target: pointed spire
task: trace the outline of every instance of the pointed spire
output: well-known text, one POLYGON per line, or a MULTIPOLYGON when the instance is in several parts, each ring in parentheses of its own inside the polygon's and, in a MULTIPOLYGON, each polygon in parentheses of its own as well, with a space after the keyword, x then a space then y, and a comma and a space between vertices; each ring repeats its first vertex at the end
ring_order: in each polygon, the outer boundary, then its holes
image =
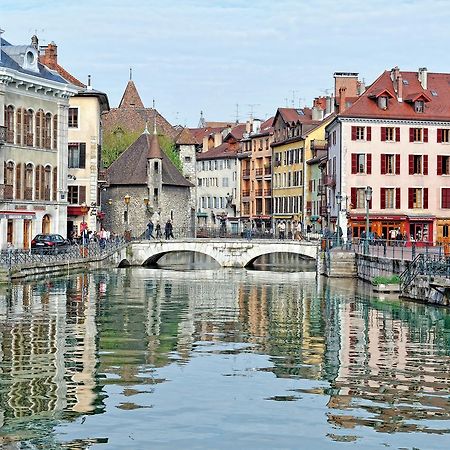
POLYGON ((145 126, 145 130, 144 128, 143 134, 149 135, 150 134, 148 128, 148 121, 146 121, 145 126))
POLYGON ((132 69, 130 66, 129 71, 129 80, 132 81, 132 69))
POLYGON ((128 81, 128 82, 125 90, 119 105, 119 108, 144 108, 144 106, 134 83, 132 80, 128 81))

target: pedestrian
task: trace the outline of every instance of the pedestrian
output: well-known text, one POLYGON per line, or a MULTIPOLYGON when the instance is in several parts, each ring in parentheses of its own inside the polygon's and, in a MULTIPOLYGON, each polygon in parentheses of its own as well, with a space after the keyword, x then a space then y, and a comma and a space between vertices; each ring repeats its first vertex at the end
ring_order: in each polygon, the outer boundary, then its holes
POLYGON ((153 235, 154 224, 153 223, 151 218, 147 224, 146 233, 146 239, 148 240, 152 238, 155 239, 155 238, 153 235))
POLYGON ((166 222, 165 229, 165 239, 167 240, 171 238, 174 239, 173 231, 173 227, 170 219, 166 222))
POLYGON ((99 245, 101 249, 104 249, 106 244, 106 232, 102 226, 98 235, 99 241, 99 245))
POLYGON ((278 224, 279 238, 280 240, 284 240, 285 239, 285 235, 286 225, 284 221, 283 221, 278 224))
POLYGON ((161 227, 160 223, 158 222, 157 222, 155 227, 156 233, 156 239, 160 239, 162 238, 161 227))

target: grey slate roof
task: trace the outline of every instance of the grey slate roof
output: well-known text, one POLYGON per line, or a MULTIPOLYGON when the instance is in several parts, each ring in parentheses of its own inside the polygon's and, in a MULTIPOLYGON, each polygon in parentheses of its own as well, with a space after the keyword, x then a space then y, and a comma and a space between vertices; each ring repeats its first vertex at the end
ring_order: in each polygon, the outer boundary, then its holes
MULTIPOLYGON (((1 37, 1 46, 2 50, 1 53, 0 68, 2 67, 14 70, 23 73, 51 81, 67 84, 69 83, 56 72, 50 70, 45 66, 39 63, 38 64, 39 72, 35 72, 30 70, 25 69, 19 64, 9 55, 4 51, 4 47, 16 47, 18 51, 24 48, 28 48, 30 46, 10 46, 12 45, 1 37)), ((16 50, 11 48, 10 50, 16 50)))
MULTIPOLYGON (((136 141, 121 154, 117 160, 113 162, 107 170, 108 176, 109 185, 147 185, 147 161, 151 150, 155 154, 155 142, 152 143, 154 136, 144 132, 140 135, 136 141)), ((162 165, 162 179, 163 185, 169 185, 189 188, 193 186, 178 170, 163 151, 160 150, 162 165)))

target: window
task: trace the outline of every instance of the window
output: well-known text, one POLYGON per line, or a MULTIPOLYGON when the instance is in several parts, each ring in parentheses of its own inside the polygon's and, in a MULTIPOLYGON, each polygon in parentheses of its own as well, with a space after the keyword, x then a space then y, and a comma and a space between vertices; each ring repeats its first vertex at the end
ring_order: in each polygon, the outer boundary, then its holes
POLYGON ((446 155, 438 155, 437 158, 437 175, 450 175, 450 156, 446 155))
POLYGON ((189 163, 191 162, 191 157, 189 156, 185 156, 184 158, 184 162, 189 163))
POLYGON ((351 155, 352 159, 352 174, 371 174, 371 154, 356 154, 354 153, 351 155))
POLYGON ((53 149, 57 149, 58 145, 58 117, 59 116, 55 115, 53 117, 53 140, 52 147, 53 149))
POLYGON ((21 145, 24 143, 23 135, 24 125, 24 116, 25 110, 22 108, 18 108, 16 114, 16 144, 21 145))
POLYGON ((417 100, 415 103, 415 112, 419 113, 423 113, 424 111, 424 101, 422 100, 417 100))
MULTIPOLYGON (((356 188, 351 188, 351 203, 356 206, 354 207, 357 209, 365 209, 366 205, 365 188, 358 188, 354 187, 356 188)), ((370 200, 369 204, 369 208, 373 207, 372 206, 372 200, 370 200)))
POLYGON ((428 209, 428 188, 408 188, 408 205, 409 209, 428 209))
POLYGON ((24 199, 27 200, 32 200, 33 188, 33 165, 29 162, 25 167, 25 182, 24 199))
POLYGON ((13 144, 14 142, 14 107, 10 105, 7 108, 5 105, 4 113, 5 111, 4 124, 6 127, 6 142, 9 143, 13 144))
POLYGON ((68 117, 68 127, 71 128, 78 128, 78 108, 72 108, 69 108, 68 117))
POLYGON ((428 129, 426 128, 410 128, 410 142, 428 142, 428 129))
POLYGON ((42 131, 43 135, 43 140, 42 144, 45 149, 50 149, 51 147, 52 136, 51 131, 52 117, 50 113, 47 113, 44 117, 43 127, 42 131))
POLYGON ((224 177, 222 181, 222 187, 228 187, 229 185, 229 181, 228 177, 224 177))
POLYGON ((86 156, 86 143, 69 143, 68 148, 68 168, 85 168, 86 156))
POLYGON ((418 175, 416 174, 427 175, 428 173, 428 155, 409 155, 409 174, 412 175, 418 175))
POLYGON ((36 147, 42 147, 44 143, 43 140, 43 134, 44 118, 44 114, 43 110, 38 110, 36 114, 35 126, 36 134, 36 147))
POLYGON ((43 190, 44 200, 49 201, 50 201, 51 197, 50 198, 51 192, 51 175, 52 171, 50 166, 45 166, 44 172, 43 185, 43 190))
POLYGON ((380 109, 386 110, 388 106, 388 97, 384 96, 380 96, 378 99, 378 105, 380 109))
POLYGON ((34 136, 33 131, 33 119, 34 115, 32 110, 31 109, 26 111, 24 124, 25 136, 25 140, 24 144, 28 146, 33 146, 33 140, 34 136))
POLYGON ((393 155, 395 154, 381 154, 381 174, 394 174, 399 175, 400 173, 400 156, 399 154, 393 155))
POLYGON ((441 201, 441 208, 446 209, 450 209, 450 188, 442 188, 441 201))
POLYGON ((371 127, 357 126, 352 126, 351 129, 351 138, 352 140, 367 141, 371 141, 371 127))
POLYGON ((68 203, 71 204, 80 204, 84 202, 85 202, 86 194, 86 186, 68 186, 68 203))
POLYGON ((398 127, 382 127, 380 128, 381 132, 381 141, 390 142, 400 142, 400 128, 398 127))
POLYGON ((437 142, 440 143, 450 143, 450 129, 437 129, 437 142))
POLYGON ((380 209, 400 209, 400 188, 380 188, 380 209))

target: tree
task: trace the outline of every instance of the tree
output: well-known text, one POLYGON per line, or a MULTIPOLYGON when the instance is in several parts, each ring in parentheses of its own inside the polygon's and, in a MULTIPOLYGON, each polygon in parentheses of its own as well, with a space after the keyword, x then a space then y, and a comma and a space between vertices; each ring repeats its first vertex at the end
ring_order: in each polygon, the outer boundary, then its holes
MULTIPOLYGON (((125 130, 119 126, 111 131, 105 132, 103 137, 102 156, 103 163, 106 168, 110 166, 120 155, 126 149, 137 140, 141 133, 142 132, 125 130)), ((178 153, 175 148, 175 144, 172 139, 165 135, 159 135, 158 140, 161 148, 181 173, 182 168, 182 164, 178 153)))

